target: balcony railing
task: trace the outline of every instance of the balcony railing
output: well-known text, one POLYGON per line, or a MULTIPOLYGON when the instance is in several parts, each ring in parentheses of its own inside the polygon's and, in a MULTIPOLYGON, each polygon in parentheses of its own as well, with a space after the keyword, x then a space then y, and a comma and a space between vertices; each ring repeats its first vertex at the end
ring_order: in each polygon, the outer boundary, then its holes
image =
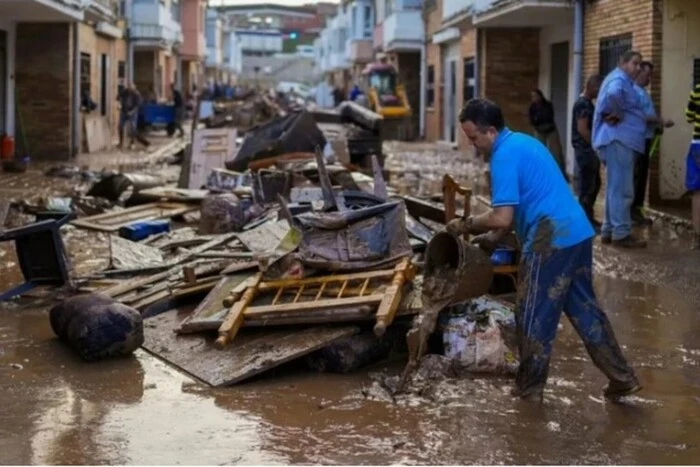
POLYGON ((386 19, 383 25, 383 46, 385 51, 398 50, 419 50, 423 43, 424 35, 423 21, 421 11, 417 10, 403 10, 394 13, 386 19))
POLYGON ((142 40, 153 41, 168 44, 173 44, 181 42, 181 32, 173 28, 157 24, 141 23, 133 23, 131 26, 131 38, 138 40, 142 40))
POLYGON ((367 62, 371 61, 374 57, 373 50, 373 44, 372 40, 365 39, 363 40, 350 40, 348 49, 349 53, 349 57, 350 61, 355 62, 367 62))
POLYGON ((471 0, 474 4, 474 12, 473 23, 482 27, 539 27, 564 24, 570 24, 573 20, 573 0, 471 0))
POLYGON ((475 5, 480 2, 474 0, 443 0, 442 11, 442 20, 445 21, 453 18, 462 13, 472 10, 477 7, 484 8, 488 8, 493 1, 493 0, 482 1, 481 3, 487 3, 484 5, 475 5))

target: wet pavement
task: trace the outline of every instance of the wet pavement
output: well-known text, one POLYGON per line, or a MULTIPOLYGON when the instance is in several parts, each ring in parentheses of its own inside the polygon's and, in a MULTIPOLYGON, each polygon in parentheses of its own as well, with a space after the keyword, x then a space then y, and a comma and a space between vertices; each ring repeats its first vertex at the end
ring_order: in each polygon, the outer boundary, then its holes
MULTIPOLYGON (((651 241, 647 251, 626 251, 596 244, 596 290, 620 340, 645 389, 619 406, 605 402, 601 395, 605 380, 591 362, 568 322, 563 321, 555 348, 544 405, 536 406, 510 397, 511 377, 479 377, 442 381, 421 395, 392 400, 372 385, 378 374, 399 375, 405 362, 400 359, 348 375, 322 375, 291 365, 270 372, 263 377, 231 388, 210 389, 141 350, 132 358, 86 364, 54 338, 48 320, 48 305, 21 307, 15 303, 0 306, 0 463, 93 464, 225 464, 334 463, 352 464, 423 463, 511 463, 696 464, 700 453, 700 252, 688 252, 686 235, 656 224, 650 231, 642 231, 651 241)), ((89 242, 78 233, 74 243, 88 249, 89 242)), ((10 269, 1 268, 3 283, 10 269)), ((91 254, 99 257, 99 243, 91 254)))

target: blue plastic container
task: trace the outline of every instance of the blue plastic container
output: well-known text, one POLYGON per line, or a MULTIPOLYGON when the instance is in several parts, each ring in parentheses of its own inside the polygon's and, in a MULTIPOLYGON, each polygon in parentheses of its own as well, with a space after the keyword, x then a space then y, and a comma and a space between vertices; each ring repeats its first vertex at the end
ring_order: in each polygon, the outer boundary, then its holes
POLYGON ((143 108, 143 113, 144 121, 149 125, 167 125, 175 121, 175 109, 173 105, 157 104, 146 104, 143 108))
POLYGON ((510 265, 514 264, 515 260, 515 250, 511 248, 507 247, 499 247, 492 253, 491 257, 491 261, 493 265, 498 266, 510 265))
POLYGON ((124 238, 134 241, 138 241, 159 233, 170 231, 170 221, 166 219, 167 220, 153 220, 134 223, 123 227, 119 229, 119 235, 124 238))

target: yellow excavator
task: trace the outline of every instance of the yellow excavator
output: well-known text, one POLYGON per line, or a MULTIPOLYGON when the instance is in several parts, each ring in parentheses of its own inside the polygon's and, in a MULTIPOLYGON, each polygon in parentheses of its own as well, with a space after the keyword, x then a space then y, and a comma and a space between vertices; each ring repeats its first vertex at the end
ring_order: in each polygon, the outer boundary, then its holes
POLYGON ((399 81, 395 68, 391 64, 376 63, 367 65, 363 72, 367 98, 370 109, 383 117, 382 129, 383 137, 387 139, 394 139, 403 140, 408 139, 410 128, 412 111, 405 92, 404 86, 399 81))

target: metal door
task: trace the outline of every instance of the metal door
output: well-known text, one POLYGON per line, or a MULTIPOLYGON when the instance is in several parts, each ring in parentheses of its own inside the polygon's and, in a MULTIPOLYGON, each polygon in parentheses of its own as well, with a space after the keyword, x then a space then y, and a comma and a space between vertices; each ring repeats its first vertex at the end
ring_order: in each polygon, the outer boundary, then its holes
POLYGON ((457 66, 457 60, 459 56, 459 41, 456 44, 449 46, 445 49, 443 65, 443 121, 444 125, 443 132, 443 140, 453 142, 456 140, 456 124, 457 112, 456 108, 457 84, 456 76, 457 66))
POLYGON ((569 129, 567 124, 568 118, 568 107, 569 63, 569 42, 562 42, 551 45, 550 84, 550 99, 554 107, 555 121, 563 148, 567 147, 569 129))

